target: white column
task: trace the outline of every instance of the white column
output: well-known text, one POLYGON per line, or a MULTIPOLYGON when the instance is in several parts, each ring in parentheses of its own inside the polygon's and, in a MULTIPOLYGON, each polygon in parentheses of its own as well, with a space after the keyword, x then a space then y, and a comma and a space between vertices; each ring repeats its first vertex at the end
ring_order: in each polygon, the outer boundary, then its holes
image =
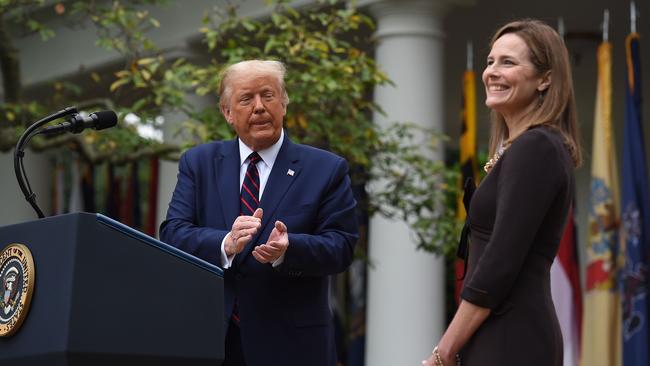
MULTIPOLYGON (((421 360, 427 357, 444 330, 445 324, 445 289, 444 259, 417 249, 409 228, 404 222, 398 222, 376 216, 371 219, 369 226, 369 256, 371 263, 368 276, 368 300, 366 354, 366 366, 419 365, 421 360)), ((373 119, 381 126, 387 126, 396 121, 416 123, 443 133, 443 43, 442 18, 448 1, 404 1, 393 0, 377 2, 369 7, 377 23, 376 38, 378 42, 376 50, 376 59, 380 67, 396 85, 378 87, 375 91, 375 102, 383 108, 387 116, 376 114, 373 119)), ((432 159, 444 159, 441 152, 431 156, 432 159)))

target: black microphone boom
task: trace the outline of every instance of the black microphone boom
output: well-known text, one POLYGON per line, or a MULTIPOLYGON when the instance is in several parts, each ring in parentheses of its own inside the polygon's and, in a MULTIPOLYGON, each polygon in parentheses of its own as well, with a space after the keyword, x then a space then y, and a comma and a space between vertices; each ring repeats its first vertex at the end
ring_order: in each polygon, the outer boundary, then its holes
POLYGON ((14 168, 19 186, 29 204, 33 207, 39 218, 46 217, 36 202, 36 195, 32 190, 30 185, 23 165, 24 149, 31 138, 39 134, 53 135, 66 132, 79 133, 88 127, 97 130, 113 127, 117 124, 117 115, 112 111, 102 111, 90 114, 87 118, 80 115, 75 107, 69 107, 50 115, 30 125, 20 137, 16 145, 14 153, 14 168), (46 123, 68 116, 66 121, 54 126, 42 128, 46 123))
POLYGON ((75 133, 79 133, 88 128, 92 128, 96 130, 100 130, 112 127, 117 124, 117 116, 114 111, 107 110, 93 113, 85 117, 80 114, 76 113, 70 116, 66 121, 53 126, 47 127, 38 132, 39 134, 50 135, 54 135, 68 132, 75 133))

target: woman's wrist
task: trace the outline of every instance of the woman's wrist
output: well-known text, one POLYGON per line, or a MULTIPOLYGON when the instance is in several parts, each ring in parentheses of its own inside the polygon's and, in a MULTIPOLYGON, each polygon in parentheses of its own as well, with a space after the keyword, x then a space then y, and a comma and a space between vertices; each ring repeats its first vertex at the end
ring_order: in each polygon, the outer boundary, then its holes
POLYGON ((438 344, 434 348, 432 352, 434 364, 436 366, 460 366, 460 358, 458 354, 450 352, 450 350, 443 347, 442 350, 438 344))
POLYGON ((432 351, 434 366, 444 366, 444 364, 441 358, 441 354, 440 356, 438 345, 437 347, 436 345, 432 351))
POLYGON ((444 346, 444 343, 441 347, 440 343, 437 347, 436 345, 439 354, 442 359, 445 360, 451 359, 455 358, 455 353, 451 352, 450 348, 444 346))

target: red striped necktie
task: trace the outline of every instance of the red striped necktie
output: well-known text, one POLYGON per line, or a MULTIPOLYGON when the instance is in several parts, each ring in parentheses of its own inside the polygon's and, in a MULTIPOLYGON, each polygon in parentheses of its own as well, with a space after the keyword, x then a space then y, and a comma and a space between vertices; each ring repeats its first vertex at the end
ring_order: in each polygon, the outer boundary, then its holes
MULTIPOLYGON (((242 185, 240 195, 240 214, 245 215, 252 216, 255 211, 259 206, 259 190, 260 184, 259 173, 256 164, 262 159, 257 152, 252 152, 246 159, 249 163, 242 185)), ((235 325, 239 326, 240 321, 238 313, 238 309, 237 299, 236 299, 231 317, 235 325)))
POLYGON ((256 164, 262 159, 257 152, 252 152, 248 157, 249 164, 245 174, 240 194, 240 214, 245 215, 252 216, 255 211, 259 206, 259 199, 260 179, 258 170, 256 164))

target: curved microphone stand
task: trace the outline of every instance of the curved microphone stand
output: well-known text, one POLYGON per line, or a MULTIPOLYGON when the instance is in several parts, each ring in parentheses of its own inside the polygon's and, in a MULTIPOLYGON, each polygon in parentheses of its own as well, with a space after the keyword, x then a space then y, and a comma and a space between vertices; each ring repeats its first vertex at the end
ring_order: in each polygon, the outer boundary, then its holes
POLYGON ((39 218, 44 218, 45 216, 39 207, 36 202, 36 195, 32 190, 27 178, 23 164, 24 150, 25 147, 31 138, 40 132, 39 128, 52 121, 66 116, 72 114, 77 113, 77 109, 74 107, 69 107, 48 116, 34 123, 26 129, 17 142, 14 154, 14 169, 19 186, 29 204, 31 205, 36 212, 39 218))

